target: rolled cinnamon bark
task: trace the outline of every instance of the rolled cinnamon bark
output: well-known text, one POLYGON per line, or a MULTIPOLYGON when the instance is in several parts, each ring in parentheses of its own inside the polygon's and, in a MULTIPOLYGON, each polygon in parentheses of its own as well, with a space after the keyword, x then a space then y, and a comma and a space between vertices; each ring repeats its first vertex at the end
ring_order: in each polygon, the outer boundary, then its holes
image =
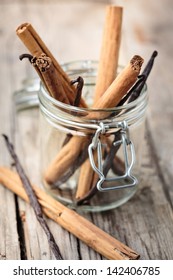
MULTIPOLYGON (((98 179, 98 174, 93 171, 89 158, 87 158, 80 168, 80 172, 78 181, 76 195, 75 194, 76 200, 78 200, 84 197, 92 187, 94 185, 95 185, 98 179)), ((94 156, 94 161, 96 164, 97 160, 97 151, 94 151, 93 158, 94 156)))
POLYGON ((103 32, 102 42, 99 62, 97 79, 96 80, 96 85, 94 95, 94 102, 96 102, 104 93, 116 77, 117 71, 119 52, 121 36, 122 16, 123 12, 123 8, 121 7, 109 5, 106 8, 106 14, 104 27, 103 32))
POLYGON ((39 55, 41 56, 35 57, 33 58, 31 62, 34 66, 35 68, 36 66, 39 70, 45 85, 50 95, 56 99, 64 103, 69 104, 70 104, 67 96, 64 90, 63 86, 61 82, 60 77, 57 73, 55 67, 52 62, 52 61, 49 57, 44 54, 39 55))
MULTIPOLYGON (((70 85, 70 81, 69 78, 57 61, 54 57, 41 38, 33 27, 30 23, 23 23, 16 29, 16 33, 21 40, 30 52, 32 55, 37 57, 44 53, 49 57, 50 57, 55 67, 60 80, 62 84, 62 86, 64 90, 65 91, 69 101, 69 104, 73 105, 76 96, 75 95, 75 89, 74 87, 70 85)), ((87 106, 85 102, 81 97, 80 106, 81 107, 87 107, 87 106)))
MULTIPOLYGON (((121 36, 122 16, 123 11, 122 7, 108 5, 106 8, 105 24, 104 25, 101 50, 100 55, 98 70, 95 89, 94 94, 94 102, 95 104, 104 93, 114 80, 117 73, 118 60, 121 36)), ((82 164, 80 171, 77 189, 76 196, 76 200, 80 199, 85 196, 90 189, 95 185, 98 179, 98 174, 96 174, 92 168, 91 164, 89 159, 85 159, 87 160, 82 164)), ((97 158, 97 154, 95 150, 94 157, 97 158)))
MULTIPOLYGON (((116 107, 122 98, 128 91, 136 81, 141 69, 142 65, 144 61, 139 55, 135 55, 130 61, 128 64, 122 71, 114 80, 112 83, 105 92, 99 99, 95 101, 92 107, 93 109, 97 109, 112 108, 116 107)), ((100 119, 104 118, 108 114, 102 113, 98 113, 93 112, 86 116, 90 119, 100 119)))
MULTIPOLYGON (((92 223, 78 214, 74 211, 66 207, 51 197, 38 187, 32 186, 35 192, 44 213, 45 214, 65 229, 74 235, 85 243, 90 247, 108 259, 115 260, 122 260, 137 259, 141 256, 133 250, 96 226, 92 223)), ((29 203, 28 197, 22 185, 22 183, 19 177, 16 173, 5 167, 0 167, 0 183, 2 184, 20 197, 29 203)))
POLYGON ((48 167, 45 173, 44 174, 44 178, 47 183, 52 184, 56 182, 74 163, 75 161, 78 157, 84 146, 88 144, 88 138, 86 137, 73 136, 67 143, 67 144, 62 147, 60 151, 52 162, 48 167))

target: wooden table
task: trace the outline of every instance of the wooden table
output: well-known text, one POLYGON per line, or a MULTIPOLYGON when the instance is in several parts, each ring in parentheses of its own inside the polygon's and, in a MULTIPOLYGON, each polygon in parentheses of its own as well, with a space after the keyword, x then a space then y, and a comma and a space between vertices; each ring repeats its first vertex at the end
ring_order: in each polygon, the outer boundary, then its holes
MULTIPOLYGON (((132 56, 138 53, 147 60, 155 48, 160 53, 148 82, 148 88, 150 97, 146 127, 146 136, 143 144, 143 169, 142 182, 136 195, 126 204, 112 211, 96 214, 85 214, 85 217, 107 232, 138 252, 142 259, 173 259, 173 160, 172 130, 173 126, 172 64, 173 50, 172 30, 173 26, 173 4, 171 0, 159 1, 152 0, 147 2, 134 0, 128 1, 115 1, 124 6, 124 13, 122 39, 120 55, 120 64, 126 64, 132 56)), ((21 82, 25 78, 33 77, 35 74, 32 67, 26 61, 20 62, 17 56, 27 51, 15 34, 16 27, 23 22, 31 22, 60 62, 82 59, 98 59, 101 41, 106 1, 20 1, 6 1, 0 0, 0 6, 0 90, 0 133, 6 133, 15 144, 16 150, 32 182, 39 184, 39 170, 38 109, 24 111, 16 115, 12 97, 14 92, 22 88, 21 82)), ((0 185, 0 259, 52 259, 46 237, 35 218, 32 208, 5 188, 0 185)), ((65 259, 102 259, 102 257, 52 221, 47 221, 65 259)), ((0 164, 8 166, 12 163, 1 137, 0 142, 0 164)))

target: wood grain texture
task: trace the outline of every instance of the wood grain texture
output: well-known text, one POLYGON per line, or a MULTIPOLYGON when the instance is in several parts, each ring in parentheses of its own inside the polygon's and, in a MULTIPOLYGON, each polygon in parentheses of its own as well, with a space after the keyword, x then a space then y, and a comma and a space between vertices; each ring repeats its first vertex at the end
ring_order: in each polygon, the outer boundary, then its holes
MULTIPOLYGON (((120 54, 120 64, 126 65, 129 59, 136 53, 140 54, 146 62, 155 48, 159 54, 148 82, 149 93, 150 97, 146 130, 146 137, 144 142, 143 157, 142 182, 137 193, 129 202, 113 211, 97 214, 84 214, 85 217, 107 232, 138 252, 142 259, 173 259, 173 190, 172 186, 173 180, 173 147, 172 142, 173 120, 172 71, 173 41, 171 35, 173 24, 172 18, 173 4, 171 0, 164 0, 164 10, 161 1, 152 0, 148 2, 134 0, 128 1, 111 1, 124 7, 121 47, 120 54), (157 17, 152 16, 157 13, 157 17)), ((0 1, 0 59, 1 63, 0 74, 0 102, 1 106, 0 115, 0 134, 5 133, 14 141, 17 151, 28 174, 36 184, 40 184, 38 164, 39 160, 38 150, 39 146, 38 135, 38 112, 36 108, 31 111, 24 111, 16 115, 13 104, 12 95, 14 91, 20 89, 22 79, 35 76, 31 66, 26 62, 20 62, 17 57, 26 50, 15 34, 16 27, 23 22, 30 21, 39 30, 42 37, 55 55, 58 61, 63 62, 79 59, 98 59, 101 42, 102 30, 104 19, 105 3, 110 1, 96 1, 97 3, 89 1, 44 1, 44 5, 38 1, 21 1, 0 1), (10 16, 10 21, 6 21, 10 16)), ((7 190, 0 186, 0 259, 53 259, 47 241, 29 205, 17 198, 7 190)), ((65 259, 103 259, 100 255, 96 253, 52 221, 48 220, 49 225, 62 252, 65 259)), ((9 166, 11 162, 2 139, 0 139, 0 164, 9 166)))

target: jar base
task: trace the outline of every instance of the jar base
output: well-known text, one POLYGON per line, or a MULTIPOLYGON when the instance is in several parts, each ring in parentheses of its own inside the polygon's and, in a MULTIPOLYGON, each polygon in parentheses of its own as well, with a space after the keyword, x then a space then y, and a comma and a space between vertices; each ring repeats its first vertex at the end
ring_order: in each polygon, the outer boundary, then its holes
MULTIPOLYGON (((85 212, 85 213, 89 212, 93 212, 93 213, 97 212, 101 212, 105 211, 112 210, 123 205, 124 204, 134 196, 137 190, 137 186, 133 186, 133 187, 125 189, 118 190, 114 190, 110 192, 103 192, 105 193, 98 191, 97 195, 91 199, 88 204, 84 203, 81 205, 77 205, 77 203, 73 200, 68 197, 60 196, 60 194, 56 194, 56 192, 53 192, 47 188, 45 188, 45 191, 55 199, 67 207, 78 212, 85 212), (106 199, 104 202, 105 196, 106 195, 110 197, 110 202, 106 199), (100 201, 100 197, 102 197, 102 201, 100 201)), ((72 189, 71 191, 71 197, 73 196, 72 192, 74 191, 72 189)))

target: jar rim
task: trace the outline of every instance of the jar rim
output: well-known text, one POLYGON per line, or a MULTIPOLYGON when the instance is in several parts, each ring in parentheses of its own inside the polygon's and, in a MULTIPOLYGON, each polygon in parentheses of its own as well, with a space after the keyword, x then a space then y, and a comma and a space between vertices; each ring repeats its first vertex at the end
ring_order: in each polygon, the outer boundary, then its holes
MULTIPOLYGON (((138 98, 131 102, 123 105, 121 106, 117 106, 109 108, 104 108, 100 109, 88 107, 86 108, 82 107, 78 107, 68 104, 66 104, 52 97, 45 88, 41 80, 40 83, 40 88, 39 93, 42 92, 42 93, 48 102, 49 102, 54 106, 58 107, 60 109, 65 109, 66 111, 79 113, 83 113, 96 112, 94 113, 101 112, 105 112, 109 113, 114 112, 114 113, 118 112, 122 110, 129 110, 134 107, 138 106, 138 104, 139 104, 146 99, 147 95, 147 84, 145 84, 141 93, 138 98)), ((39 97, 40 99, 40 94, 39 97)))

